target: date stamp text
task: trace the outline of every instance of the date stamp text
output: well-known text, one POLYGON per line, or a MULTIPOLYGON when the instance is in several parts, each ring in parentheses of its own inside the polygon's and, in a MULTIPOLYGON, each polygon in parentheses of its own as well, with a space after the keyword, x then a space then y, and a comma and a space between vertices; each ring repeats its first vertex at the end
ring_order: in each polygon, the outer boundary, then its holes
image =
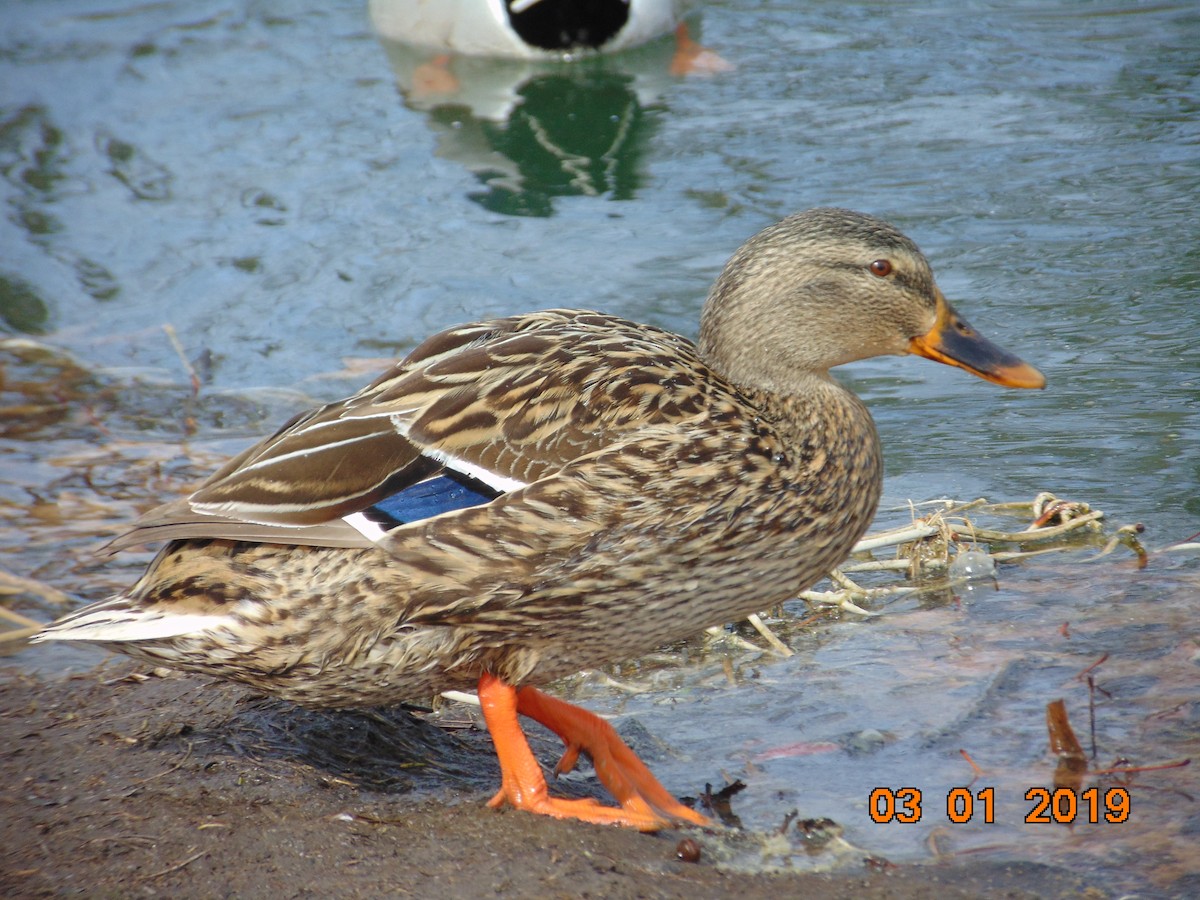
MULTIPOLYGON (((1132 809, 1129 791, 1123 787, 1100 788, 1094 787, 1079 791, 1068 788, 1031 787, 1023 794, 1027 805, 1023 821, 1027 824, 1118 824, 1128 821, 1132 809)), ((951 824, 975 823, 994 824, 996 812, 996 788, 987 787, 972 791, 963 786, 928 799, 934 800, 928 814, 944 815, 951 824)), ((894 823, 910 824, 922 821, 926 814, 927 798, 921 789, 910 787, 889 788, 877 787, 869 795, 868 810, 871 819, 878 824, 894 823)))

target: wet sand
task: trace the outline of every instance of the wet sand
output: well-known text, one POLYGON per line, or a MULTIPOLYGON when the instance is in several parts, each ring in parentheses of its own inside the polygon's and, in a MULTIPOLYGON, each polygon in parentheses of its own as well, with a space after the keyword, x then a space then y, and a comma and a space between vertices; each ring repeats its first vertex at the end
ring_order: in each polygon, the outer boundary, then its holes
MULTIPOLYGON (((765 847, 779 836, 692 829, 648 835, 485 807, 499 776, 486 734, 462 719, 455 728, 439 727, 399 711, 316 713, 254 695, 240 688, 185 676, 143 677, 146 668, 121 661, 57 681, 10 669, 0 679, 0 782, 2 789, 0 897, 178 897, 603 897, 770 898, 786 897, 1105 897, 1109 893, 1066 871, 1034 864, 963 860, 945 865, 897 866, 849 848, 836 856, 833 872, 767 871, 765 847), (701 845, 699 862, 680 861, 676 847, 687 836, 701 845)), ((559 748, 538 735, 534 750, 551 765, 559 748)), ((584 795, 595 788, 580 778, 554 789, 584 795)), ((793 847, 804 842, 793 824, 787 839, 793 847)))

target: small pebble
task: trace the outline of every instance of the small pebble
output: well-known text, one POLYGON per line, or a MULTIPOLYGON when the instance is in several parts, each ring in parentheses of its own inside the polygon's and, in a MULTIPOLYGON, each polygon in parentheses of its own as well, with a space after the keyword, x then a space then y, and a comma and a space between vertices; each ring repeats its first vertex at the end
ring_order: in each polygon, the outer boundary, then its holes
POLYGON ((695 863, 699 861, 701 856, 701 848, 697 841, 691 838, 684 838, 678 844, 676 848, 676 855, 682 861, 691 863, 695 863))
POLYGON ((844 749, 850 753, 871 753, 882 749, 886 743, 886 737, 881 731, 874 729, 866 729, 850 736, 845 742, 844 749))

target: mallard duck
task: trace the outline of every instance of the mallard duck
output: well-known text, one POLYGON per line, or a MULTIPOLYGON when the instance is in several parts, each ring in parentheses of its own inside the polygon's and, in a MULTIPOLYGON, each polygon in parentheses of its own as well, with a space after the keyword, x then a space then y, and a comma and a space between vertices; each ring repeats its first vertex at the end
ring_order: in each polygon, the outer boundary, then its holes
MULTIPOLYGON (((370 0, 370 15, 376 31, 388 41, 445 54, 521 60, 562 60, 579 54, 612 53, 637 47, 674 31, 676 50, 669 69, 673 75, 709 75, 732 70, 733 66, 712 51, 693 40, 683 16, 688 3, 677 0, 436 0, 370 0)), ((456 79, 446 66, 448 61, 440 55, 420 78, 433 79, 439 93, 456 92, 456 79)))
POLYGON ((728 262, 704 304, 698 344, 661 329, 593 311, 557 309, 466 325, 433 335, 377 380, 348 399, 301 414, 224 466, 190 496, 147 513, 112 549, 163 539, 167 543, 132 589, 65 617, 36 638, 95 642, 157 665, 230 679, 312 707, 365 707, 430 696, 440 690, 476 687, 500 763, 503 785, 491 801, 549 815, 652 829, 708 819, 671 796, 601 718, 541 692, 537 686, 577 671, 642 653, 795 596, 841 562, 870 523, 881 491, 881 449, 868 409, 828 373, 832 366, 882 354, 919 354, 1006 386, 1036 388, 1045 384, 1040 372, 982 338, 944 299, 918 246, 894 228, 863 213, 818 208, 791 216, 753 236, 728 262), (553 797, 519 726, 518 713, 539 721, 563 738, 562 772, 584 751, 621 807, 553 797))
POLYGON ((457 53, 506 58, 556 58, 567 52, 583 50, 609 52, 633 47, 673 31, 682 17, 685 4, 677 0, 436 0, 370 0, 370 15, 380 33, 392 40, 457 53))

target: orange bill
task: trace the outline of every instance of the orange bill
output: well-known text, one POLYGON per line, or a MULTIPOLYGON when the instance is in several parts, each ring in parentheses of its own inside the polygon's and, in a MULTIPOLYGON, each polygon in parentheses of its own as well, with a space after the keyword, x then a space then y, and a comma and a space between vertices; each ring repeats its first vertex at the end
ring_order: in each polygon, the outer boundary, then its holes
POLYGON ((962 368, 984 379, 1007 387, 1024 388, 1042 388, 1045 384, 1045 376, 1037 369, 983 337, 960 316, 939 292, 936 322, 930 331, 911 340, 909 346, 910 352, 942 363, 962 368))

